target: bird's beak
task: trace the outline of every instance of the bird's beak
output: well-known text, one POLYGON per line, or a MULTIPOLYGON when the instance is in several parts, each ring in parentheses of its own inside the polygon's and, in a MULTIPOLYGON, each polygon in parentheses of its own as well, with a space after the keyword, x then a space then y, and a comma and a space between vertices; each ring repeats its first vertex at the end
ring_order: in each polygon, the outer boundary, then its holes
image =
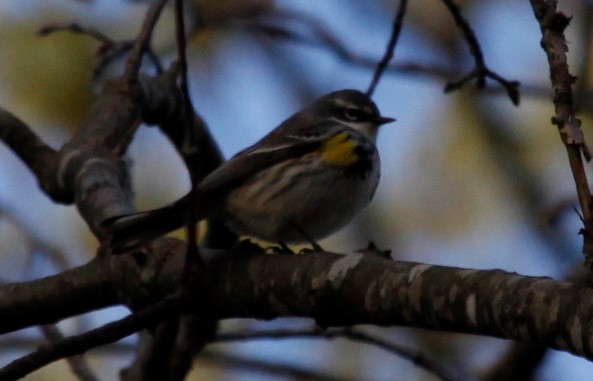
POLYGON ((376 118, 375 117, 374 121, 377 125, 381 125, 391 123, 395 121, 396 121, 396 119, 387 117, 380 116, 376 118))

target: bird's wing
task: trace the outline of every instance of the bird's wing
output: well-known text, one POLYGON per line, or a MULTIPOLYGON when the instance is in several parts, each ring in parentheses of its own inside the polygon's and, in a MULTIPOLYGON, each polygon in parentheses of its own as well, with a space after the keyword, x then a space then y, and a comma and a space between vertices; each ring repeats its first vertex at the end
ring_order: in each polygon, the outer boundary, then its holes
POLYGON ((198 184, 199 191, 207 193, 214 192, 234 186, 264 169, 273 165, 292 158, 298 157, 318 149, 321 145, 320 139, 303 139, 291 136, 278 139, 272 144, 261 141, 253 146, 239 153, 216 169, 198 184))

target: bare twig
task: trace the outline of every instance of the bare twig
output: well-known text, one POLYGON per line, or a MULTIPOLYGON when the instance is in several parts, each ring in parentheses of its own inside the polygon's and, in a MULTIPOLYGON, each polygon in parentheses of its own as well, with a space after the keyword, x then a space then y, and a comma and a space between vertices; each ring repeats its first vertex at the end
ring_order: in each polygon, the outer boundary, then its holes
POLYGON ((182 297, 172 296, 117 321, 109 323, 80 335, 72 336, 56 342, 42 345, 38 350, 16 360, 0 369, 0 381, 17 380, 42 367, 60 359, 81 354, 95 347, 114 342, 180 313, 182 297))
POLYGON ((519 93, 518 89, 519 85, 519 81, 509 81, 489 69, 486 64, 480 45, 473 30, 465 18, 461 15, 461 11, 456 3, 452 0, 442 0, 454 19, 456 24, 461 30, 465 39, 469 46, 470 52, 474 58, 475 64, 475 68, 458 81, 448 83, 445 87, 445 92, 449 92, 460 88, 473 79, 477 79, 477 87, 481 89, 486 85, 486 78, 490 78, 501 84, 506 90, 509 97, 515 106, 519 104, 519 93))
POLYGON ((104 44, 112 44, 114 41, 103 33, 96 29, 91 27, 85 27, 77 23, 71 22, 73 23, 54 23, 46 25, 37 30, 37 34, 40 36, 47 36, 56 32, 64 31, 68 31, 74 33, 86 35, 104 44))
MULTIPOLYGON (((189 116, 194 119, 189 125, 192 129, 188 131, 178 127, 188 125, 186 121, 187 115, 177 110, 186 108, 183 104, 183 97, 177 84, 177 77, 179 73, 179 65, 175 64, 159 78, 159 84, 164 86, 164 90, 177 95, 175 108, 171 109, 168 114, 160 111, 158 107, 154 108, 155 115, 144 115, 145 120, 150 123, 158 123, 160 129, 170 140, 183 160, 193 179, 200 180, 221 164, 224 160, 221 151, 210 133, 204 120, 192 109, 188 110, 189 116)), ((209 225, 205 239, 207 247, 228 248, 236 242, 236 235, 232 233, 221 223, 216 223, 208 221, 209 225)))
POLYGON ((585 141, 583 132, 580 127, 581 121, 576 116, 573 98, 572 85, 576 78, 570 74, 567 59, 568 48, 564 34, 564 30, 568 25, 571 19, 560 12, 556 12, 557 1, 531 0, 531 4, 542 33, 542 46, 547 56, 550 69, 550 77, 554 91, 553 100, 555 108, 555 114, 551 121, 558 127, 563 142, 566 148, 584 221, 584 226, 581 232, 584 238, 583 252, 586 258, 585 263, 588 268, 593 268, 593 201, 584 166, 583 156, 587 161, 591 161, 591 155, 585 141))
POLYGON ((140 33, 137 38, 134 46, 127 61, 124 76, 128 81, 129 83, 136 82, 143 56, 149 45, 154 28, 160 16, 162 10, 167 1, 168 0, 159 0, 152 4, 144 20, 140 33))
POLYGON ((367 95, 372 96, 377 85, 381 77, 387 68, 389 63, 393 57, 394 51, 396 45, 403 26, 403 20, 405 15, 407 4, 407 0, 400 0, 399 7, 393 21, 393 25, 390 39, 383 57, 377 65, 376 69, 371 82, 366 92, 367 95))
POLYGON ((30 127, 12 114, 4 109, 0 108, 0 139, 26 164, 36 177, 41 187, 51 196, 54 201, 68 203, 73 201, 73 195, 68 192, 63 192, 56 183, 51 169, 57 167, 57 152, 48 145, 36 135, 30 127))
MULTIPOLYGON (((359 330, 349 329, 344 329, 325 331, 319 329, 299 330, 282 330, 277 330, 261 332, 247 332, 231 334, 222 334, 215 338, 214 342, 223 342, 253 340, 280 339, 308 338, 317 339, 326 339, 345 338, 375 346, 408 360, 428 372, 432 373, 441 379, 447 381, 451 381, 455 378, 452 376, 438 364, 421 353, 406 347, 383 339, 364 332, 359 330)), ((468 381, 473 378, 467 374, 464 380, 468 381)))
POLYGON ((122 381, 144 381, 171 380, 169 373, 170 363, 172 359, 172 350, 174 346, 178 327, 179 316, 175 316, 162 322, 150 331, 146 330, 141 332, 137 347, 136 355, 132 365, 126 368, 121 371, 121 377, 122 381))
POLYGON ((267 375, 275 376, 279 379, 307 380, 324 381, 361 381, 357 378, 339 376, 326 371, 305 369, 301 366, 284 363, 278 363, 278 361, 268 361, 235 354, 231 354, 220 351, 208 351, 197 359, 198 364, 205 362, 209 362, 225 370, 232 367, 242 371, 255 371, 267 375))
MULTIPOLYGON (((94 28, 81 25, 77 23, 63 23, 65 24, 54 23, 45 26, 39 29, 37 33, 41 36, 46 36, 56 32, 65 31, 86 35, 96 40, 101 43, 96 54, 98 60, 93 64, 93 79, 98 78, 109 64, 129 51, 135 46, 135 40, 126 40, 118 41, 114 40, 98 30, 94 28)), ((164 70, 159 58, 148 45, 146 49, 146 54, 154 66, 157 74, 161 74, 164 70)))
MULTIPOLYGON (((82 355, 75 355, 67 358, 68 365, 79 380, 84 381, 97 381, 98 379, 91 369, 84 356, 82 355)), ((61 331, 54 325, 42 325, 40 328, 50 345, 58 344, 65 339, 65 338, 61 331)))
POLYGON ((59 269, 64 270, 68 268, 69 266, 66 259, 65 253, 53 245, 40 239, 34 232, 34 231, 9 208, 4 205, 0 204, 0 218, 4 218, 13 226, 17 229, 22 232, 30 248, 31 253, 41 253, 46 254, 49 258, 59 269))
MULTIPOLYGON (((236 24, 250 31, 262 34, 271 38, 287 40, 314 47, 325 49, 344 62, 374 70, 377 66, 377 58, 361 55, 352 51, 327 29, 324 24, 306 14, 283 11, 285 12, 276 11, 272 18, 259 19, 255 22, 242 22, 236 24), (292 26, 292 24, 303 24, 302 28, 292 26)), ((440 77, 447 77, 453 74, 448 70, 441 67, 429 67, 411 63, 401 64, 395 65, 387 65, 384 71, 391 72, 432 73, 440 77)))
POLYGON ((179 319, 179 326, 175 348, 174 346, 169 369, 170 380, 184 380, 191 368, 195 357, 198 353, 201 353, 205 346, 213 340, 217 329, 217 321, 201 313, 202 314, 192 314, 182 315, 179 319))
MULTIPOLYGON (((376 58, 368 57, 354 53, 327 29, 325 25, 305 14, 290 12, 275 11, 273 14, 274 20, 267 16, 254 21, 233 23, 256 32, 262 33, 269 37, 282 39, 327 49, 344 62, 368 68, 376 68, 376 58), (291 23, 299 23, 304 24, 305 28, 291 28, 291 23), (301 31, 306 29, 307 33, 301 31)), ((519 82, 507 80, 489 69, 485 64, 482 52, 474 33, 466 20, 462 17, 457 5, 450 0, 443 0, 454 17, 469 44, 476 63, 476 68, 460 80, 448 83, 444 91, 451 91, 461 87, 474 78, 478 78, 478 84, 485 85, 485 78, 490 78, 498 82, 504 87, 507 94, 516 106, 519 102, 519 82)), ((399 72, 419 74, 426 74, 447 78, 455 74, 451 71, 440 66, 425 66, 412 63, 399 64, 397 65, 387 65, 383 71, 390 72, 399 72)))
MULTIPOLYGON (((232 367, 243 370, 257 371, 265 374, 278 375, 290 375, 301 379, 321 381, 352 381, 352 378, 342 377, 317 371, 309 370, 287 364, 279 364, 252 358, 248 358, 215 350, 205 349, 200 355, 197 361, 199 366, 209 365, 226 370, 232 367)), ((21 350, 29 350, 42 344, 38 339, 17 337, 10 337, 3 340, 3 344, 0 351, 12 350, 16 349, 21 350)), ((128 356, 134 353, 135 345, 127 342, 120 342, 105 346, 98 347, 92 351, 96 353, 114 355, 124 355, 128 356)), ((135 379, 134 377, 128 378, 128 369, 124 373, 122 380, 135 379)))
MULTIPOLYGON (((48 243, 43 241, 38 237, 28 228, 24 222, 8 209, 0 205, 0 217, 6 218, 13 225, 23 233, 30 246, 29 263, 33 261, 36 253, 46 253, 54 263, 62 270, 68 267, 64 253, 48 243)), ((70 357, 66 360, 72 371, 80 381, 94 381, 98 380, 83 355, 70 357)), ((41 331, 49 343, 54 343, 64 339, 64 337, 61 331, 53 324, 39 326, 41 331)), ((30 272, 30 264, 25 267, 25 273, 30 272)), ((26 273, 23 278, 27 279, 26 273)), ((0 283, 6 283, 1 280, 0 283)))
POLYGON ((546 347, 539 345, 533 344, 513 343, 507 353, 500 359, 496 365, 491 368, 486 370, 481 378, 484 381, 498 381, 502 380, 509 381, 521 381, 534 380, 533 376, 537 371, 548 351, 546 347))
MULTIPOLYGON (((188 82, 188 67, 186 50, 187 50, 184 19, 183 4, 183 0, 175 0, 175 18, 178 60, 180 72, 179 78, 184 107, 183 112, 184 117, 183 121, 184 141, 182 150, 186 151, 196 149, 190 146, 191 142, 190 136, 194 129, 193 106, 189 93, 188 82)), ((189 286, 191 270, 191 266, 196 266, 203 267, 204 264, 198 252, 197 239, 197 229, 198 217, 196 213, 197 198, 196 189, 197 182, 201 179, 195 177, 193 167, 198 163, 190 163, 189 171, 192 181, 192 185, 190 193, 190 206, 188 222, 186 229, 188 240, 188 248, 183 279, 184 285, 189 286)))

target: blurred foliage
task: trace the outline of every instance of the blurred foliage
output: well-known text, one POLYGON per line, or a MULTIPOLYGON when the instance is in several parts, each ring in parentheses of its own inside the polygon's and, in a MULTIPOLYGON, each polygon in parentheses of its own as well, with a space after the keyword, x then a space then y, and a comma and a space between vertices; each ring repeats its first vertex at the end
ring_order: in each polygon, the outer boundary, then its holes
POLYGON ((66 33, 58 33, 42 39, 35 32, 35 25, 17 23, 9 26, 5 23, 0 34, 1 67, 0 72, 3 90, 11 94, 10 103, 4 107, 10 107, 17 114, 27 115, 33 113, 53 124, 60 125, 74 131, 86 116, 92 98, 91 87, 91 72, 94 43, 87 38, 66 33))

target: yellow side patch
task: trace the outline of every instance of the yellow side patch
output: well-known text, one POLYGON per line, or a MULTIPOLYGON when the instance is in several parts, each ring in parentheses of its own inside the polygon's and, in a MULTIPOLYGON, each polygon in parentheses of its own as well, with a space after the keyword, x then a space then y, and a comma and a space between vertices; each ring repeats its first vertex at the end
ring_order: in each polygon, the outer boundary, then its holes
POLYGON ((340 133, 326 141, 322 150, 322 158, 334 165, 346 166, 351 165, 357 162, 358 156, 355 152, 356 144, 355 140, 351 138, 349 134, 345 133, 340 133))

